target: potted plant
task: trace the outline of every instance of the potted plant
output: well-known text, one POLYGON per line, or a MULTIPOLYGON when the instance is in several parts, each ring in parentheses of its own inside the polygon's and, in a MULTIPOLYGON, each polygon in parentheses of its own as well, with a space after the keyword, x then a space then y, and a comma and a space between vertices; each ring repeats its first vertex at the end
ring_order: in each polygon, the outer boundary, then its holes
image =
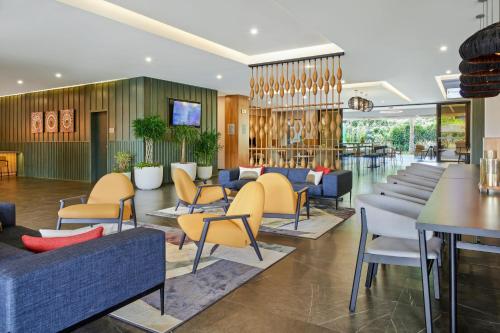
POLYGON ((180 162, 176 163, 171 163, 171 172, 173 172, 175 168, 181 168, 187 172, 191 177, 194 180, 196 176, 196 163, 186 161, 186 147, 188 144, 195 143, 199 135, 199 131, 195 127, 182 125, 172 127, 170 132, 172 141, 180 145, 181 151, 180 162))
POLYGON ((119 151, 115 154, 114 158, 116 165, 113 171, 118 173, 122 173, 130 179, 131 179, 131 166, 132 156, 129 152, 119 151))
POLYGON ((197 174, 198 178, 204 180, 208 179, 212 177, 213 168, 212 164, 217 153, 223 146, 219 145, 220 133, 213 131, 207 131, 200 134, 194 146, 194 153, 197 163, 197 174))
POLYGON ((134 168, 134 177, 136 186, 140 189, 145 190, 155 189, 161 186, 163 179, 163 166, 159 163, 153 161, 153 143, 164 139, 166 131, 166 123, 158 116, 150 116, 142 119, 137 119, 133 121, 133 125, 134 133, 136 137, 144 139, 145 145, 145 161, 137 164, 134 168))

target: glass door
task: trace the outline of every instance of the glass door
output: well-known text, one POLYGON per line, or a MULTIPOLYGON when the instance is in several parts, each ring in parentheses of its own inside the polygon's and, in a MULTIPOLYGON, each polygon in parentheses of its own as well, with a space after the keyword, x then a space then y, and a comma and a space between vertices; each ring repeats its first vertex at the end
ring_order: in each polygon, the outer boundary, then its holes
POLYGON ((461 103, 443 103, 437 105, 437 143, 438 141, 437 157, 438 161, 458 161, 462 162, 468 160, 469 147, 470 106, 470 102, 463 102, 461 103))

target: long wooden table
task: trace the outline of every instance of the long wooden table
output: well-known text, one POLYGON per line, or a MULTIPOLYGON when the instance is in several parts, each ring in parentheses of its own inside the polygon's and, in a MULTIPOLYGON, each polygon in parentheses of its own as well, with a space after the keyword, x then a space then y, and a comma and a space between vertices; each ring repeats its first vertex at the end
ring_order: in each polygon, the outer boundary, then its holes
POLYGON ((443 174, 431 196, 418 218, 416 225, 419 235, 425 314, 427 332, 432 332, 432 322, 428 271, 427 266, 427 252, 425 238, 425 231, 441 232, 449 235, 450 293, 450 332, 457 332, 457 273, 456 269, 457 255, 457 248, 496 253, 500 253, 500 249, 485 245, 461 242, 457 242, 457 236, 464 235, 500 238, 500 196, 487 195, 480 192, 478 187, 479 179, 479 167, 472 165, 450 165, 443 174))

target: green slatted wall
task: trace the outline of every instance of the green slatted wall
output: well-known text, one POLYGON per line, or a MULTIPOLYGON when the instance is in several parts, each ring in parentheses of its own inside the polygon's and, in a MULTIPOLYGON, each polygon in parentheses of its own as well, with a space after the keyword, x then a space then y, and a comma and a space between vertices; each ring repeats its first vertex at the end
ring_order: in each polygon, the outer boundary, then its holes
MULTIPOLYGON (((116 151, 130 151, 136 156, 135 161, 142 161, 144 152, 142 141, 136 139, 133 134, 132 121, 150 114, 157 114, 167 120, 169 98, 185 99, 202 103, 202 130, 216 129, 217 101, 217 92, 213 90, 150 78, 141 77, 130 79, 113 81, 11 96, 0 97, 0 150, 13 150, 21 152, 18 159, 18 172, 20 176, 71 180, 90 181, 90 112, 107 111, 109 128, 114 128, 114 133, 108 134, 108 170, 113 168, 113 157, 116 151), (52 133, 30 134, 30 113, 36 111, 44 111, 59 110, 69 108, 75 109, 75 133, 52 133)), ((178 160, 178 148, 170 142, 160 142, 155 147, 155 159, 165 165, 165 181, 170 181, 169 163, 178 160)), ((192 156, 190 149, 188 156, 192 156)))

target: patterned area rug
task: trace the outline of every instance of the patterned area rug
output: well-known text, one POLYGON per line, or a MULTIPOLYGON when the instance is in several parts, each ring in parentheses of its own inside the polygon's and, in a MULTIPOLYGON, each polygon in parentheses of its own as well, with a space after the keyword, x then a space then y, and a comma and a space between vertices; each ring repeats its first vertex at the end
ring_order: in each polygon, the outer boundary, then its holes
POLYGON ((180 229, 148 224, 143 224, 144 227, 153 228, 164 231, 166 235, 166 279, 165 316, 160 316, 160 292, 155 292, 112 313, 111 316, 135 326, 153 332, 167 332, 182 324, 255 276, 291 253, 295 248, 281 245, 258 242, 264 261, 259 261, 254 251, 250 246, 246 248, 233 248, 221 246, 210 256, 211 244, 206 244, 196 275, 191 274, 192 266, 197 248, 193 242, 187 240, 182 250, 178 250, 181 233, 180 229))
MULTIPOLYGON (((340 207, 337 211, 332 200, 324 199, 311 199, 311 204, 310 217, 308 220, 305 215, 305 209, 303 209, 299 223, 298 230, 294 230, 294 221, 290 219, 272 218, 264 218, 259 232, 271 233, 288 236, 312 239, 317 239, 325 233, 351 217, 355 213, 355 209, 340 207)), ((172 218, 182 215, 188 214, 188 209, 184 207, 179 207, 176 212, 175 207, 168 208, 148 213, 148 215, 172 218)), ((195 212, 208 212, 216 214, 223 214, 223 210, 219 208, 206 208, 195 210, 195 212)))

